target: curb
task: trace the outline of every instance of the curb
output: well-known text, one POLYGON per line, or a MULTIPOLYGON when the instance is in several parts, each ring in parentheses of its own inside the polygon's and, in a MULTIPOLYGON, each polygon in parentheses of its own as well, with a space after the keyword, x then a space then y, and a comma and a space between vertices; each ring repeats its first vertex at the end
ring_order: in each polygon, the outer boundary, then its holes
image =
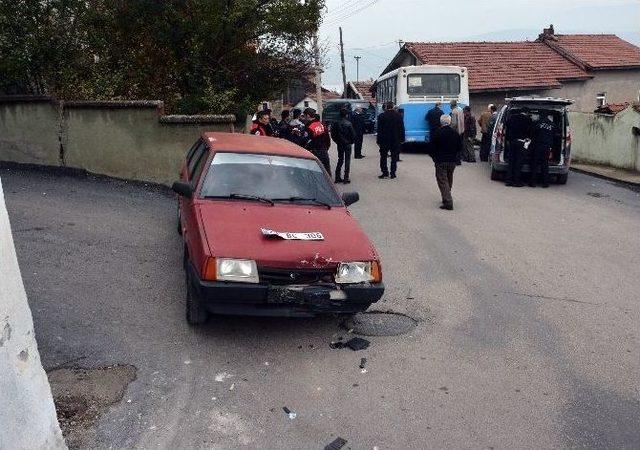
POLYGON ((615 183, 635 190, 640 189, 640 183, 630 181, 622 180, 618 178, 610 177, 602 174, 576 168, 570 166, 570 170, 579 173, 591 176, 597 178, 613 182, 615 183))

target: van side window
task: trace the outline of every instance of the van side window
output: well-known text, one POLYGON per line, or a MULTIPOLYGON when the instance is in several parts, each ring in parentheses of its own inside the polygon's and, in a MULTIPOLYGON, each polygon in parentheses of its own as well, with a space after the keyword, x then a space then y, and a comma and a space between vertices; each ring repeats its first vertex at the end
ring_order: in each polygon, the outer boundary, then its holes
POLYGON ((188 174, 189 180, 193 180, 197 169, 203 159, 207 158, 203 156, 206 155, 206 144, 202 141, 200 141, 194 152, 190 161, 188 165, 188 174))

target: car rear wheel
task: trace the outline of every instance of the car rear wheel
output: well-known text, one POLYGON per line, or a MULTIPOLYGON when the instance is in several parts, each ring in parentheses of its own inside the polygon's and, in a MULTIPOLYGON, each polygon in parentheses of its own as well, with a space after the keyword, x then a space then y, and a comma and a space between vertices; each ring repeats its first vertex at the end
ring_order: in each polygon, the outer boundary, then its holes
POLYGON ((568 174, 559 174, 558 176, 557 174, 556 180, 557 184, 564 185, 567 183, 568 178, 568 174))
POLYGON ((501 181, 502 179, 502 172, 495 170, 497 169, 492 168, 491 171, 491 180, 496 181, 501 181))
POLYGON ((202 303, 197 291, 194 287, 189 275, 187 273, 186 280, 186 320, 191 325, 199 325, 205 323, 210 315, 202 303))

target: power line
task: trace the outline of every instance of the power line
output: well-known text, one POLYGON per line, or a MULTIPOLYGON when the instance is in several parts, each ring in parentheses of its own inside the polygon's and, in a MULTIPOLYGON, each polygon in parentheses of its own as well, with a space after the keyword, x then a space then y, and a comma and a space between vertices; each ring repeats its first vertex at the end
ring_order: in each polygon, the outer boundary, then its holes
POLYGON ((366 2, 371 0, 354 0, 353 3, 348 2, 341 5, 333 11, 329 11, 325 19, 329 20, 329 21, 334 19, 348 12, 348 11, 356 9, 361 6, 366 2))
POLYGON ((333 19, 328 22, 325 26, 330 26, 335 25, 341 22, 345 19, 353 16, 377 3, 380 0, 370 0, 369 2, 355 9, 351 10, 347 12, 341 16, 333 19))

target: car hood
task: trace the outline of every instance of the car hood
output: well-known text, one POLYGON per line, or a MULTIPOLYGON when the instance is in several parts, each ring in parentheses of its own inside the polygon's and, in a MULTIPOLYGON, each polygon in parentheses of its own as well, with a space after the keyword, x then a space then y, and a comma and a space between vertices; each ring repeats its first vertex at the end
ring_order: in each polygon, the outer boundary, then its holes
POLYGON ((338 267, 338 262, 378 260, 378 255, 375 249, 356 221, 344 207, 335 207, 328 209, 321 207, 278 203, 274 206, 235 201, 203 201, 199 207, 199 214, 211 254, 216 257, 227 257, 253 259, 262 267, 305 269, 338 267), (280 232, 320 232, 325 237, 323 241, 284 240, 279 238, 262 236, 261 228, 266 228, 280 232))

